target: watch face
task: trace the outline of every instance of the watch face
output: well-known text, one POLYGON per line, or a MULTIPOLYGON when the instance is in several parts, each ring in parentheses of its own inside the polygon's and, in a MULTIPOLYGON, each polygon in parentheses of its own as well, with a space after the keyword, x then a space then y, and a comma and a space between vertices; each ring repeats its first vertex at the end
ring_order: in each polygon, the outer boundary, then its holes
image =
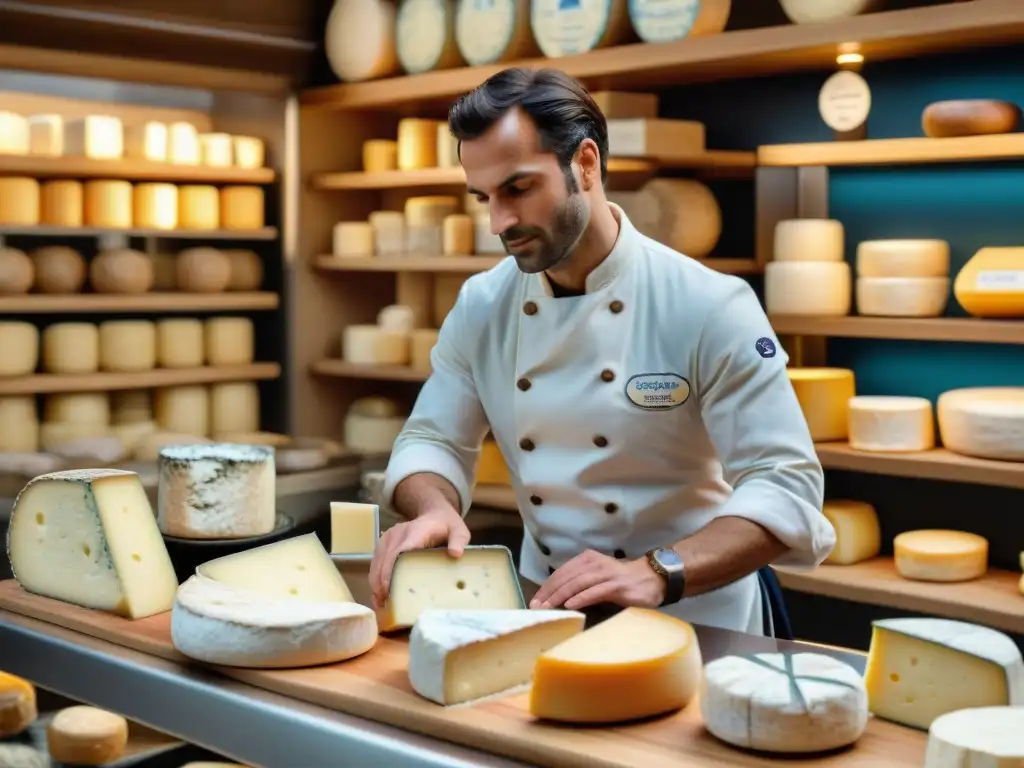
POLYGON ((675 551, 670 549, 659 549, 652 553, 659 565, 667 571, 675 569, 681 564, 681 559, 675 551))

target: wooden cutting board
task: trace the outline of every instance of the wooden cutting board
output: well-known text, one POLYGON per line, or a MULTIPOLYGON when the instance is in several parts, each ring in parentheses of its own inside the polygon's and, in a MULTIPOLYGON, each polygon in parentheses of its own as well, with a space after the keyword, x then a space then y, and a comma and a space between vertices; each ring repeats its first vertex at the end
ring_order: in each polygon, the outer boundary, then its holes
MULTIPOLYGON (((705 732, 696 701, 677 714, 640 723, 615 727, 571 727, 540 723, 529 714, 527 695, 520 694, 467 707, 444 708, 415 695, 407 680, 407 644, 404 638, 381 637, 375 648, 361 657, 334 665, 285 671, 242 670, 217 667, 218 672, 256 687, 357 716, 546 767, 629 768, 723 768, 735 766, 793 766, 797 761, 810 768, 838 767, 861 768, 919 766, 923 763, 925 734, 874 718, 860 741, 851 749, 812 758, 762 756, 735 750, 705 732)), ((14 580, 0 581, 0 608, 175 662, 190 663, 173 648, 170 637, 170 612, 135 622, 26 593, 14 580)))

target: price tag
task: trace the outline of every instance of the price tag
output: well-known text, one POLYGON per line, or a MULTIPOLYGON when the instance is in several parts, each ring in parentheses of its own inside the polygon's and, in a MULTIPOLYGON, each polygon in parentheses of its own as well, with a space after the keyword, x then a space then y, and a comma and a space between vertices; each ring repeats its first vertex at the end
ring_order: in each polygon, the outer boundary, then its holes
POLYGON ((842 70, 832 75, 825 83, 819 92, 819 112, 825 124, 838 133, 845 133, 856 130, 866 123, 871 109, 871 94, 869 86, 863 77, 857 73, 849 70, 842 70))

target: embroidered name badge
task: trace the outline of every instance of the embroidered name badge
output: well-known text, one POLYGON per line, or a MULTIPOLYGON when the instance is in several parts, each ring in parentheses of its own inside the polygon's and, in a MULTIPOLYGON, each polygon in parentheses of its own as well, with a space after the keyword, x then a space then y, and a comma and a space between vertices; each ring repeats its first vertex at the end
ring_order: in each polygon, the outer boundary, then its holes
POLYGON ((686 402, 690 394, 690 384, 684 377, 671 373, 650 373, 635 375, 629 378, 625 386, 626 395, 631 402, 639 407, 647 409, 666 409, 676 407, 686 402))
POLYGON ((777 353, 777 349, 775 344, 769 337, 760 337, 755 343, 755 349, 762 358, 773 358, 777 353))

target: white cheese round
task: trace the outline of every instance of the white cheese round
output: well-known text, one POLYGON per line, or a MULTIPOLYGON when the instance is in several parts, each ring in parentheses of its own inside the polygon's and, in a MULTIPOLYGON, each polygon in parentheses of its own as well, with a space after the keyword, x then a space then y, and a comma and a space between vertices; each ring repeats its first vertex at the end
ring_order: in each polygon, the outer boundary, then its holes
POLYGON ((330 67, 340 80, 347 82, 364 81, 393 74, 398 68, 395 46, 395 10, 393 0, 335 0, 325 28, 325 51, 330 67))
POLYGON ((950 268, 950 248, 948 242, 935 239, 898 239, 865 241, 858 244, 856 255, 856 270, 859 277, 905 277, 909 278, 948 277, 950 268))
POLYGON ((774 261, 766 264, 764 284, 765 305, 768 313, 778 315, 844 316, 849 314, 851 307, 851 266, 845 261, 816 262, 812 261, 774 261))
POLYGON ((945 312, 950 292, 950 280, 946 277, 859 277, 856 281, 855 290, 857 313, 863 316, 906 317, 939 317, 945 312))
POLYGON ((925 398, 904 396, 855 396, 848 401, 849 420, 848 424, 849 444, 855 450, 869 452, 916 452, 929 450, 934 447, 934 424, 932 403, 925 398))
POLYGON ((876 10, 883 4, 885 0, 779 0, 782 8, 788 18, 794 23, 798 24, 833 21, 845 19, 876 10))
POLYGON ((462 56, 469 65, 474 66, 495 63, 506 59, 515 40, 532 34, 529 28, 528 4, 511 0, 459 0, 456 12, 455 37, 458 48, 462 56))
POLYGON ((398 58, 403 69, 411 75, 452 67, 461 61, 455 41, 455 18, 454 0, 400 0, 395 29, 398 58))
POLYGON ((722 32, 727 24, 731 9, 731 0, 629 0, 629 15, 634 29, 641 40, 650 43, 663 43, 676 41, 691 36, 714 34, 722 32))
POLYGON ((1024 706, 994 706, 969 708, 947 713, 935 719, 930 726, 924 764, 924 768, 1017 768, 1024 763, 1024 706))
POLYGON ((627 0, 576 0, 569 2, 562 0, 533 0, 531 4, 531 27, 536 41, 543 55, 549 59, 587 52, 605 45, 612 45, 622 40, 628 34, 630 26, 627 0))
POLYGON ((937 402, 937 416, 942 443, 949 451, 973 457, 1009 461, 1024 461, 1024 387, 980 387, 951 390, 940 395, 937 402))

